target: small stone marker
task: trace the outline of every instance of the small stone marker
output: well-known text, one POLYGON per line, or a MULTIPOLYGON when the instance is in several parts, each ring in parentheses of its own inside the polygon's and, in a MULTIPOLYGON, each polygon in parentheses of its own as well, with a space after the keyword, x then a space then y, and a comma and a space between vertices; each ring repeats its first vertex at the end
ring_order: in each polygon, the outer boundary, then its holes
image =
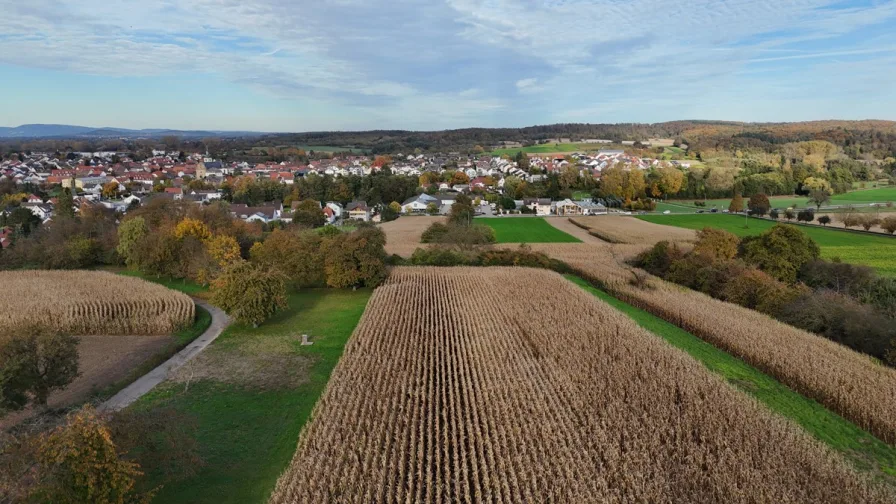
POLYGON ((301 344, 302 346, 311 345, 314 343, 308 340, 308 336, 307 334, 303 334, 302 337, 302 342, 301 344))

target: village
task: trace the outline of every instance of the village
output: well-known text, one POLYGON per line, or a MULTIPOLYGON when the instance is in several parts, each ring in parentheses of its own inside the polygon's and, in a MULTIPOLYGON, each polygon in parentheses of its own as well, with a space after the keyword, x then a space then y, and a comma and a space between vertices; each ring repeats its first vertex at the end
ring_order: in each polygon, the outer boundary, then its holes
MULTIPOLYGON (((0 162, 0 183, 15 184, 16 190, 0 204, 0 215, 6 216, 17 207, 26 208, 42 222, 49 221, 55 213, 60 189, 73 188, 73 201, 76 213, 85 205, 99 206, 122 213, 148 199, 163 198, 206 204, 220 200, 231 200, 227 189, 246 180, 276 182, 288 187, 308 176, 365 177, 388 171, 393 175, 419 178, 417 195, 398 202, 401 214, 446 215, 458 194, 469 194, 475 199, 477 214, 492 215, 527 213, 540 216, 555 215, 589 215, 607 212, 607 202, 596 200, 581 192, 561 198, 520 198, 499 207, 495 202, 505 192, 505 182, 512 180, 537 183, 572 167, 578 174, 598 180, 603 170, 620 164, 627 169, 647 170, 667 162, 629 155, 623 150, 606 150, 557 156, 530 156, 525 167, 509 156, 468 156, 457 154, 398 154, 394 157, 351 155, 336 156, 302 164, 289 162, 254 164, 243 162, 224 163, 201 153, 189 154, 154 150, 151 158, 138 162, 119 152, 73 152, 64 157, 41 151, 24 154, 0 162)), ((232 216, 251 222, 291 222, 296 200, 289 205, 273 199, 252 205, 234 202, 230 208, 232 216)), ((348 220, 379 221, 382 204, 372 205, 361 199, 346 202, 326 201, 318 202, 328 224, 337 224, 348 220)), ((13 230, 8 225, 0 230, 0 244, 7 247, 13 230)), ((686 169, 687 162, 672 161, 676 165, 686 169)))

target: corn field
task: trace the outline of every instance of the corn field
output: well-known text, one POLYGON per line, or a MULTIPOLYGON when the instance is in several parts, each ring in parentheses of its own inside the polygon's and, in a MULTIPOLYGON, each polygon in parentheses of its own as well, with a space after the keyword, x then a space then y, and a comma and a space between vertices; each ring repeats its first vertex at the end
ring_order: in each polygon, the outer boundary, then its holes
POLYGON ((376 291, 299 440, 294 460, 276 484, 271 503, 353 502, 539 502, 689 502, 789 502, 890 503, 894 496, 864 479, 823 446, 715 376, 690 357, 643 330, 630 319, 551 271, 514 268, 472 268, 396 267, 385 284, 376 291), (495 287, 513 295, 495 296, 495 287))
POLYGON ((652 245, 659 241, 666 240, 673 242, 695 242, 697 233, 693 230, 657 224, 640 220, 634 217, 616 216, 607 215, 603 216, 577 217, 568 219, 571 223, 588 231, 592 235, 611 243, 624 244, 652 245))
POLYGON ((578 246, 574 244, 557 245, 537 249, 570 265, 583 275, 599 282, 619 298, 667 320, 760 369, 796 391, 817 401, 888 443, 896 445, 896 371, 844 346, 822 337, 780 322, 756 311, 718 300, 698 292, 675 285, 624 264, 625 260, 640 251, 636 246, 578 246))
POLYGON ((122 276, 107 272, 91 271, 2 271, 0 275, 0 307, 0 328, 11 329, 27 325, 38 325, 79 335, 150 335, 169 334, 192 323, 195 315, 195 306, 192 300, 184 294, 141 279, 122 276))

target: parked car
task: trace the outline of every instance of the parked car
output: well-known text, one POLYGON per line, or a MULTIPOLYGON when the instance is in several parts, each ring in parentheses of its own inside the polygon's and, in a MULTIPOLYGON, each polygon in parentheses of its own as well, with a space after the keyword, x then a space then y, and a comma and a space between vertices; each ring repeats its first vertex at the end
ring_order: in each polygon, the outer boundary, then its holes
POLYGON ((716 208, 714 208, 709 211, 712 213, 718 213, 718 209, 716 208))
POLYGON ((661 213, 665 214, 671 214, 671 211, 670 210, 666 210, 661 213))
POLYGON ((700 214, 705 213, 705 210, 700 209, 702 210, 697 210, 696 213, 700 214))

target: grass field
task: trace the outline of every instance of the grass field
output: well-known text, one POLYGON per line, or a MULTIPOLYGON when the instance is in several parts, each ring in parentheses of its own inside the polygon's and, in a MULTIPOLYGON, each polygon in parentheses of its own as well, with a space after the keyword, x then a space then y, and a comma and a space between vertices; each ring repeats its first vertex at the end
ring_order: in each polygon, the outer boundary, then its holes
MULTIPOLYGON (((801 226, 800 229, 816 241, 821 248, 822 256, 827 259, 838 257, 845 262, 868 265, 876 269, 879 273, 889 276, 896 276, 896 239, 883 236, 874 236, 817 227, 801 226)), ((724 229, 742 237, 758 234, 774 226, 774 222, 750 218, 748 222, 749 227, 745 227, 745 218, 740 216, 712 214, 690 214, 688 215, 660 215, 638 216, 643 220, 655 223, 692 229, 701 229, 705 227, 724 229)))
POLYGON ((488 225, 495 230, 497 243, 578 243, 580 240, 550 225, 544 218, 526 217, 494 217, 492 218, 476 218, 475 223, 488 225))
MULTIPOLYGON (((289 379, 290 385, 261 385, 233 380, 200 379, 192 382, 185 393, 185 383, 169 380, 132 406, 144 410, 170 407, 195 419, 198 425, 197 439, 205 465, 195 476, 185 480, 166 483, 154 501, 168 503, 265 503, 278 477, 287 466, 294 452, 300 430, 307 420, 365 307, 371 292, 367 290, 350 291, 318 289, 309 289, 289 295, 289 309, 279 313, 257 329, 241 325, 232 325, 203 353, 228 374, 228 366, 233 366, 234 375, 246 374, 245 362, 268 363, 259 369, 250 369, 247 376, 266 375, 289 379), (300 334, 310 334, 312 346, 299 346, 300 334), (272 357, 280 365, 269 365, 272 357)), ((150 488, 163 481, 161 474, 149 474, 147 484, 150 488)))
POLYGON ((565 275, 568 279, 629 316, 641 326, 676 347, 684 351, 742 391, 754 397, 772 410, 798 424, 814 437, 832 447, 846 457, 859 469, 870 472, 876 477, 885 477, 892 483, 896 482, 896 448, 890 446, 814 401, 799 394, 758 370, 695 336, 645 311, 627 304, 592 286, 584 280, 572 275, 565 275))
POLYGON ((118 268, 105 268, 105 270, 114 272, 120 275, 139 278, 162 285, 170 289, 182 292, 188 295, 203 298, 207 297, 208 291, 208 287, 197 284, 189 280, 164 277, 158 277, 151 275, 146 275, 138 271, 118 268))
POLYGON ((495 156, 500 156, 505 154, 514 155, 521 151, 530 154, 570 153, 577 152, 594 151, 602 149, 607 149, 614 148, 613 144, 579 143, 551 143, 524 147, 496 149, 488 154, 495 156))
MULTIPOLYGON (((896 187, 882 187, 874 189, 858 190, 832 196, 829 205, 866 205, 870 203, 885 203, 891 201, 896 202, 896 187)), ((773 196, 769 198, 772 208, 786 208, 790 207, 803 208, 814 207, 805 196, 773 196)), ((706 199, 706 210, 715 207, 726 210, 731 202, 731 198, 706 199)), ((670 203, 696 208, 694 202, 703 200, 695 199, 688 200, 669 200, 670 203)))

